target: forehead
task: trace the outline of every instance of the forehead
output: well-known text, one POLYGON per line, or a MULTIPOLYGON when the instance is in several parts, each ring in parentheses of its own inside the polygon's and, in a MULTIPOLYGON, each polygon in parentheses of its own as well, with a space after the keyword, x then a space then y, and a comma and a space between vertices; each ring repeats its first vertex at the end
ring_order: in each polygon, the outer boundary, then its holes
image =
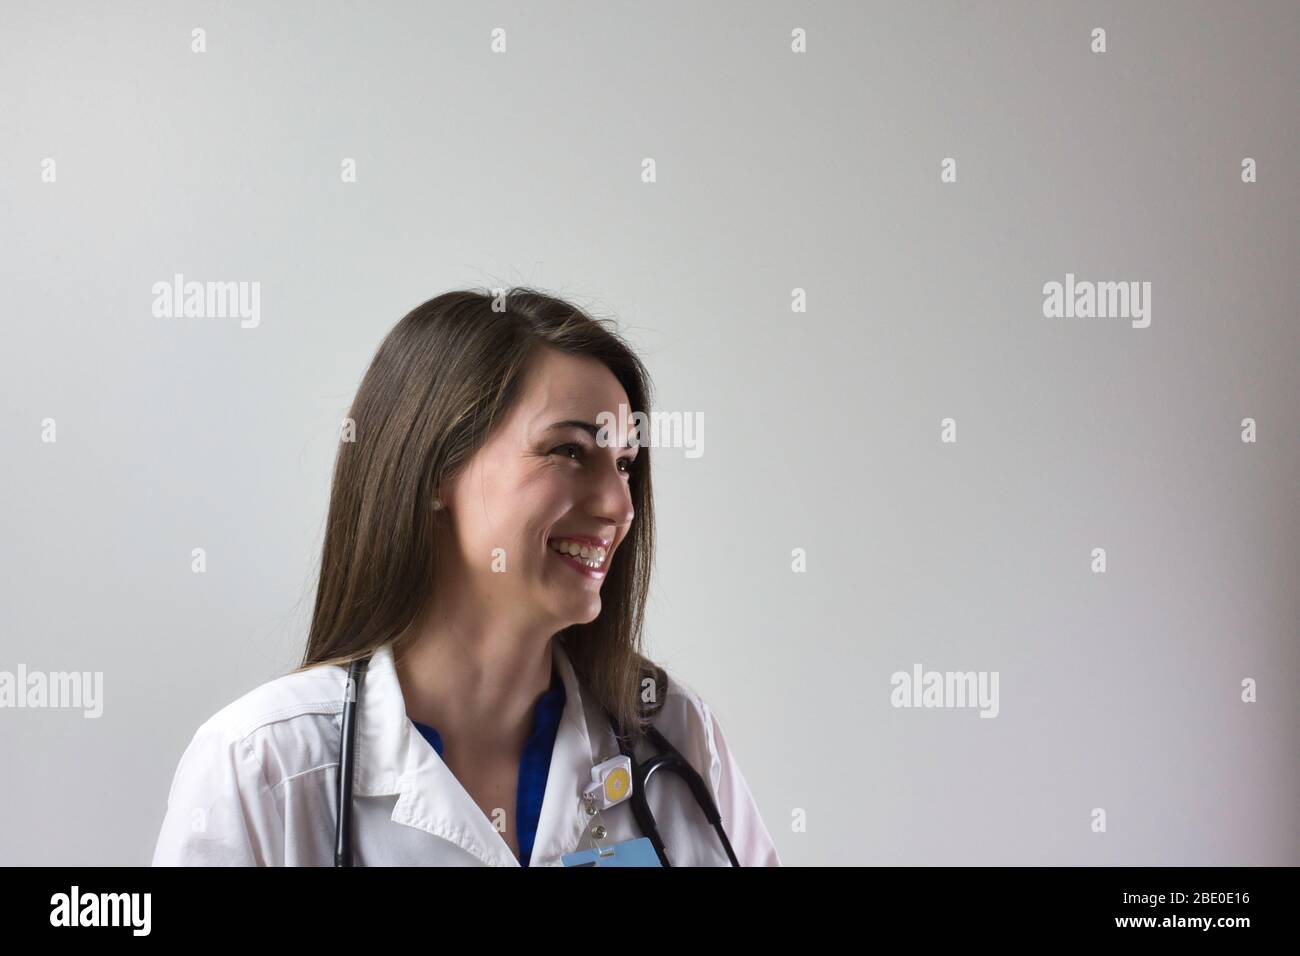
POLYGON ((558 420, 573 419, 595 423, 600 412, 610 412, 617 415, 620 404, 628 406, 629 400, 625 390, 611 371, 601 362, 588 356, 571 355, 551 348, 543 348, 533 355, 518 405, 519 419, 528 432, 533 433, 544 429, 558 420))

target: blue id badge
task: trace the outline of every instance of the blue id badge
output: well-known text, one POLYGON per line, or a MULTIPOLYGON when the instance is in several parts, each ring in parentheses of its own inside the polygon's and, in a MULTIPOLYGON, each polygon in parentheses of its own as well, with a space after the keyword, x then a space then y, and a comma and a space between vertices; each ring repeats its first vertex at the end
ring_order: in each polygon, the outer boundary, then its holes
POLYGON ((645 836, 605 847, 603 851, 592 849, 579 851, 562 856, 563 866, 632 867, 660 867, 661 863, 650 840, 645 836))

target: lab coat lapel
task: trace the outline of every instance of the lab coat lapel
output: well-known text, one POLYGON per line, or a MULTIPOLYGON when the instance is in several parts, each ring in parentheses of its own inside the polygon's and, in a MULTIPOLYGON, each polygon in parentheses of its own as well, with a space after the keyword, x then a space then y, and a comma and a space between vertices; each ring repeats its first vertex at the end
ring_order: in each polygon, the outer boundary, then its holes
POLYGON ((360 796, 400 795, 391 816, 392 822, 416 828, 456 845, 491 866, 519 866, 500 833, 408 718, 390 646, 386 645, 373 654, 364 682, 357 738, 357 776, 354 780, 354 792, 360 796))
MULTIPOLYGON (((357 735, 357 772, 353 789, 357 796, 400 795, 391 816, 392 822, 420 829, 459 846, 490 866, 519 866, 500 833, 408 718, 390 646, 386 645, 373 654, 364 682, 357 735)), ((600 710, 584 701, 578 679, 559 637, 552 641, 555 664, 565 688, 566 700, 553 749, 531 862, 533 866, 562 865, 561 856, 578 848, 586 820, 580 804, 582 791, 590 784, 593 764, 588 715, 600 710)), ((505 810, 513 816, 514 806, 505 810)))
POLYGON ((589 709, 583 699, 578 679, 560 638, 552 640, 554 661, 565 688, 566 701, 554 744, 531 860, 531 866, 562 866, 561 857, 578 849, 586 820, 581 805, 581 794, 591 782, 591 773, 594 765, 587 714, 589 709))

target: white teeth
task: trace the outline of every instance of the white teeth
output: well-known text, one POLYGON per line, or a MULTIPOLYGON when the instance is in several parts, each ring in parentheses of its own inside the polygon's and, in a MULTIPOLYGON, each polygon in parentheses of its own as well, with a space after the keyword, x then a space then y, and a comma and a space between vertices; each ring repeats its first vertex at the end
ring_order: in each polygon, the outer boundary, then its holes
POLYGON ((603 566, 607 556, 606 550, 598 546, 585 545, 569 540, 555 540, 548 543, 549 547, 559 553, 568 555, 575 558, 588 567, 595 569, 599 569, 603 566))

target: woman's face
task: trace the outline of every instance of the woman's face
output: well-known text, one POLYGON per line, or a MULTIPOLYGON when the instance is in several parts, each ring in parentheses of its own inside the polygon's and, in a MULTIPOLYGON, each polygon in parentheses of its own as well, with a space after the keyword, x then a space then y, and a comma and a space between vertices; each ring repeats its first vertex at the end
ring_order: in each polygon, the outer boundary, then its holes
POLYGON ((441 496, 449 511, 450 549, 456 562, 455 585, 472 599, 527 626, 542 625, 553 631, 595 619, 601 610, 601 586, 635 515, 628 481, 637 453, 634 429, 602 448, 596 441, 597 416, 630 404, 625 391, 609 369, 597 360, 544 347, 533 355, 520 398, 506 418, 498 422, 487 442, 453 481, 443 486, 441 496))

